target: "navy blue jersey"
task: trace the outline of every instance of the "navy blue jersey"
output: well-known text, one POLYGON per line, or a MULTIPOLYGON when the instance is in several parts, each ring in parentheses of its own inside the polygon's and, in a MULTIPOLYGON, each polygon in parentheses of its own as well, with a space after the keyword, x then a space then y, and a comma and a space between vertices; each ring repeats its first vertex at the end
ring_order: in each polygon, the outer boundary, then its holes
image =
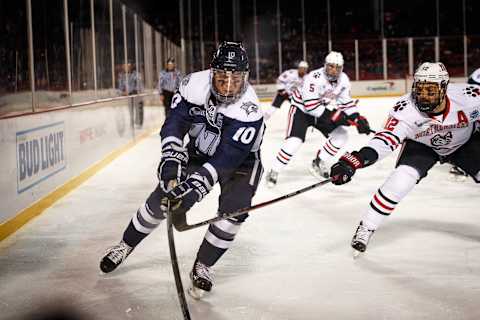
POLYGON ((179 90, 172 99, 171 111, 162 128, 160 133, 162 140, 162 147, 169 143, 184 145, 184 139, 188 134, 187 145, 190 159, 203 163, 202 168, 197 172, 207 178, 212 186, 216 181, 227 179, 236 170, 242 167, 250 167, 260 160, 259 152, 264 130, 263 115, 259 108, 258 98, 250 84, 240 99, 233 104, 217 105, 215 99, 210 90, 210 69, 190 74, 182 80, 179 90))

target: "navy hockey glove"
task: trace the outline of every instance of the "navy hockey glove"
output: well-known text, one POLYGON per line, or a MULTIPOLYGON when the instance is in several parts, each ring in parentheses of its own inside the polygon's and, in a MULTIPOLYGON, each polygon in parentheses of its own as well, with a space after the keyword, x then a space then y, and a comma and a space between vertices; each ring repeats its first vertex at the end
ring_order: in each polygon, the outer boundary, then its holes
POLYGON ((356 127, 359 134, 365 134, 369 135, 372 131, 369 125, 369 123, 367 119, 359 114, 360 113, 354 113, 349 116, 349 122, 356 127))
POLYGON ((195 203, 201 201, 205 195, 209 192, 212 187, 208 181, 207 178, 197 173, 193 173, 183 182, 179 184, 174 188, 167 193, 167 196, 170 201, 172 207, 179 207, 186 211, 192 207, 195 203))
POLYGON ((188 154, 187 149, 180 146, 176 144, 171 143, 163 147, 162 153, 162 157, 159 165, 157 171, 158 178, 160 181, 162 189, 167 193, 172 187, 172 181, 180 182, 184 178, 185 172, 186 167, 188 162, 188 154))
POLYGON ((347 152, 340 158, 338 162, 333 165, 331 169, 330 175, 332 183, 336 185, 341 185, 349 182, 355 173, 356 170, 363 167, 363 161, 359 153, 355 152, 349 153, 347 152))

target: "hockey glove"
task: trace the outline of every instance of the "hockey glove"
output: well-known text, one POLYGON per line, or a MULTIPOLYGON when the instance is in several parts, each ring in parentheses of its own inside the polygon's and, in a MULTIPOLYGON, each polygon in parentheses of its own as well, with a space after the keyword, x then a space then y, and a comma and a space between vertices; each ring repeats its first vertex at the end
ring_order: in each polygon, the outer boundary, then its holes
POLYGON ((333 165, 331 169, 330 176, 333 184, 337 185, 341 185, 349 182, 355 173, 356 170, 363 167, 363 161, 359 153, 355 152, 349 153, 347 152, 340 158, 338 162, 333 165))
POLYGON ((206 177, 196 173, 193 173, 183 182, 179 184, 174 188, 167 193, 166 195, 170 202, 172 207, 180 208, 185 211, 189 210, 195 203, 201 201, 205 195, 209 192, 212 186, 211 186, 206 177))
POLYGON ((369 123, 367 119, 359 114, 360 113, 354 113, 349 116, 349 122, 356 127, 359 134, 364 134, 369 135, 372 131, 369 125, 369 123))
POLYGON ((185 172, 186 167, 188 162, 188 154, 187 149, 175 144, 171 143, 163 147, 162 153, 162 157, 159 165, 157 171, 158 178, 159 178, 162 189, 166 192, 170 191, 172 188, 172 181, 180 182, 184 178, 185 172))
POLYGON ((340 110, 334 110, 333 112, 332 110, 330 117, 330 121, 337 126, 348 126, 349 124, 348 120, 348 116, 344 111, 340 110))

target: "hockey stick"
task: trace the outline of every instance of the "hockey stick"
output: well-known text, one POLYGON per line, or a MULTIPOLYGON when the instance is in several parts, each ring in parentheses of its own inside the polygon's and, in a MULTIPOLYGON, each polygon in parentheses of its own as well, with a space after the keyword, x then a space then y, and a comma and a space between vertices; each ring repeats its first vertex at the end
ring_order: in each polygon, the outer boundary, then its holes
POLYGON ((170 211, 170 203, 168 203, 167 208, 167 227, 169 247, 170 254, 172 267, 174 275, 175 283, 177 291, 177 295, 179 300, 184 320, 189 320, 191 319, 188 307, 186 300, 182 282, 180 274, 176 252, 172 223, 172 217, 170 211))
POLYGON ((330 182, 331 178, 321 181, 293 192, 258 204, 248 207, 244 208, 228 213, 219 214, 219 216, 213 218, 189 225, 186 221, 186 217, 185 214, 174 214, 172 218, 173 224, 177 230, 181 232, 189 230, 213 223, 218 221, 236 217, 250 211, 256 210, 289 198, 290 198, 308 191, 320 186, 324 185, 330 182))

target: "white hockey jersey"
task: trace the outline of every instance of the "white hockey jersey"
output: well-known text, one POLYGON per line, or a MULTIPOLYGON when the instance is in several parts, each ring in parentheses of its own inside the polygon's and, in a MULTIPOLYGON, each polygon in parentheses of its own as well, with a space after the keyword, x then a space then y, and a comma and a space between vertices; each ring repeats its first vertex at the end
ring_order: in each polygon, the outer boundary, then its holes
POLYGON ((335 108, 340 108, 348 114, 358 112, 355 101, 351 97, 351 85, 348 76, 342 72, 336 82, 331 82, 326 78, 323 66, 322 68, 314 70, 306 75, 302 88, 294 91, 291 99, 291 103, 302 111, 315 117, 320 117, 326 108, 331 110, 335 108))
POLYGON ((470 75, 469 79, 469 83, 477 84, 480 85, 480 68, 478 68, 470 75))
POLYGON ((469 140, 473 132, 480 122, 480 86, 464 84, 450 84, 447 89, 446 102, 446 108, 443 114, 436 116, 431 116, 421 112, 417 109, 410 93, 403 96, 398 100, 391 111, 383 129, 377 132, 367 145, 377 151, 380 160, 389 154, 407 139, 421 143, 431 148, 441 156, 446 156, 454 152, 469 140))
POLYGON ((276 84, 277 82, 277 89, 278 91, 283 90, 285 90, 289 96, 291 96, 294 90, 298 88, 301 88, 303 84, 305 76, 304 77, 300 77, 297 69, 291 69, 284 71, 277 79, 276 84))

